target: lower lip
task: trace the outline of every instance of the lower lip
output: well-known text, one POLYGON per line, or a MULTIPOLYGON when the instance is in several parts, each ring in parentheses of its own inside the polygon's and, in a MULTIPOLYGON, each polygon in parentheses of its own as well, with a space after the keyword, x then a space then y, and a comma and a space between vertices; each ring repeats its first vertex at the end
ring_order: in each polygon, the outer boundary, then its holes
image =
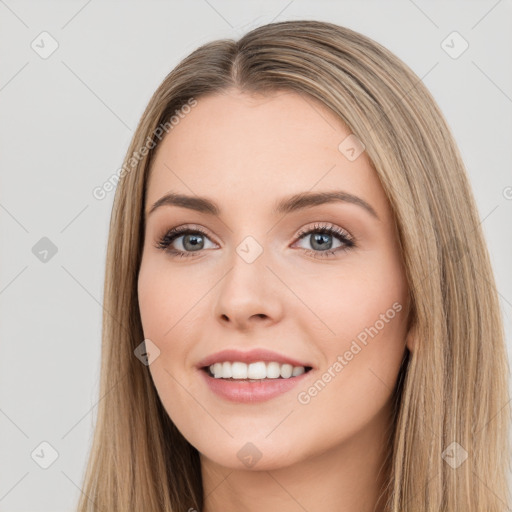
POLYGON ((211 377, 206 371, 201 369, 200 372, 211 390, 221 397, 234 402, 243 403, 257 403, 269 400, 290 390, 304 380, 310 374, 312 370, 305 372, 298 376, 285 379, 279 378, 252 382, 240 380, 230 380, 211 377))

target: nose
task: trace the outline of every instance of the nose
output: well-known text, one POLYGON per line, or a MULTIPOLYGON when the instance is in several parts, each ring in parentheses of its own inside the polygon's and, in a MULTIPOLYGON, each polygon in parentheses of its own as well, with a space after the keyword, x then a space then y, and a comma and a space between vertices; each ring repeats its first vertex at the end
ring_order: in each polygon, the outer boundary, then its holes
POLYGON ((215 310, 216 318, 226 326, 246 332, 251 326, 263 324, 269 326, 279 321, 283 313, 283 284, 276 276, 274 271, 269 267, 269 262, 264 251, 254 259, 245 257, 243 251, 239 251, 240 247, 230 260, 230 267, 217 287, 215 310))

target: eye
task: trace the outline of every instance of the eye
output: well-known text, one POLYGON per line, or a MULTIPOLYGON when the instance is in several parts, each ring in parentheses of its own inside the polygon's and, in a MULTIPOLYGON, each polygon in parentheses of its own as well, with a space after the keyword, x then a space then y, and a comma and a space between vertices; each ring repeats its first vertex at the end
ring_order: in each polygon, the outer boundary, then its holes
POLYGON ((304 249, 307 254, 316 258, 323 258, 331 256, 341 251, 347 251, 356 246, 355 239, 344 230, 332 225, 321 225, 317 224, 312 228, 301 232, 297 235, 300 241, 305 240, 309 242, 314 250, 304 249), (334 238, 342 243, 334 250, 332 250, 333 245, 332 238, 334 238))
MULTIPOLYGON (((313 248, 313 250, 303 248, 304 252, 309 255, 316 258, 322 258, 334 255, 339 252, 343 251, 347 251, 356 246, 354 237, 344 230, 336 226, 316 224, 315 226, 306 230, 302 230, 297 236, 300 242, 303 240, 309 241, 313 248), (333 245, 332 238, 337 239, 341 244, 333 250, 333 245)), ((209 239, 205 231, 198 227, 194 228, 187 226, 181 226, 168 231, 156 242, 155 247, 165 251, 172 257, 189 257, 193 256, 205 249, 204 245, 205 241, 209 239), (181 248, 172 247, 173 243, 181 239, 178 244, 181 248)), ((211 244, 215 247, 216 244, 211 244)))
POLYGON ((208 238, 206 233, 202 229, 198 228, 193 229, 187 226, 183 226, 174 228, 165 233, 158 241, 155 247, 166 251, 172 256, 187 257, 194 256, 194 253, 204 249, 204 240, 208 238), (171 248, 171 246, 175 241, 181 239, 178 245, 181 245, 182 249, 171 248))

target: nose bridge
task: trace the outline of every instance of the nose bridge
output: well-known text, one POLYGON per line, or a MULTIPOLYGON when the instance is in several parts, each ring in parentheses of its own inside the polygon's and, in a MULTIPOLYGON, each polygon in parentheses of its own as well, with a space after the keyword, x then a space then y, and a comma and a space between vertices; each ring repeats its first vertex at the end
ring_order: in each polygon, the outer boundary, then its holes
MULTIPOLYGON (((258 269, 265 270, 262 261, 268 262, 269 250, 269 245, 272 233, 268 220, 261 218, 259 214, 251 210, 247 207, 241 207, 236 215, 232 217, 233 221, 229 222, 230 238, 233 244, 233 253, 229 262, 233 265, 237 263, 243 267, 242 263, 251 267, 255 264, 258 269)), ((249 198, 245 205, 250 205, 249 198)))
MULTIPOLYGON (((263 316, 275 318, 281 311, 278 291, 276 287, 277 279, 266 265, 271 266, 270 250, 254 236, 246 235, 235 247, 229 258, 229 269, 221 283, 217 297, 216 311, 217 317, 226 317, 240 324, 248 321, 253 316, 263 316)), ((258 236, 263 239, 263 234, 258 236)))
POLYGON ((269 285, 268 280, 269 276, 269 272, 266 267, 269 263, 269 252, 267 247, 261 242, 251 235, 247 235, 235 246, 230 258, 230 272, 226 277, 235 287, 242 286, 248 287, 248 290, 234 290, 253 295, 260 294, 264 294, 269 285))

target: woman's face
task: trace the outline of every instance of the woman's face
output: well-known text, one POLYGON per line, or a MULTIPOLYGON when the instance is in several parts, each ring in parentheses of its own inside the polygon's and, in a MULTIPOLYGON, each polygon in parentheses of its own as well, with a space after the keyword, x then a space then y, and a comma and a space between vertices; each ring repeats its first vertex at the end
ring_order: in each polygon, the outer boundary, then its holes
MULTIPOLYGON (((152 166, 146 197, 146 226, 143 255, 138 282, 138 294, 144 334, 158 348, 149 367, 157 392, 172 421, 203 458, 225 467, 267 469, 287 466, 341 447, 365 433, 385 430, 392 395, 406 345, 406 322, 409 309, 408 290, 391 210, 376 174, 354 136, 334 114, 316 100, 286 91, 258 97, 231 90, 201 98, 179 120, 161 143, 152 166), (261 382, 236 382, 208 376, 199 366, 208 357, 227 348, 246 353, 256 348, 275 352, 268 358, 256 356, 248 362, 276 360, 267 368, 287 372, 278 363, 286 358, 313 368, 289 380, 269 378, 261 382), (351 200, 289 200, 294 196, 333 192, 351 200), (147 215, 157 201, 169 193, 190 197, 190 203, 166 201, 147 215), (272 396, 255 394, 284 383, 290 388, 272 396), (163 241, 163 249, 156 246, 174 228, 186 228, 191 231, 163 241), (215 203, 218 211, 199 202, 199 197, 215 203), (227 395, 213 391, 209 383, 221 385, 227 395)), ((227 371, 243 371, 244 365, 219 365, 227 371)), ((238 357, 220 356, 221 362, 236 361, 238 357)), ((263 368, 255 364, 250 372, 263 368)))

